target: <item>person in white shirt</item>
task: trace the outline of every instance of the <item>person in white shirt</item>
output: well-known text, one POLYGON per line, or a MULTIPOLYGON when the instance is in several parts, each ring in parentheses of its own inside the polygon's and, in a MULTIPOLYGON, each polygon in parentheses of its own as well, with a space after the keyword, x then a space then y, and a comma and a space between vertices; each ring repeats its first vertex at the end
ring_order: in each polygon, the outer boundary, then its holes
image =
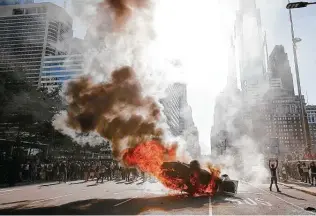
POLYGON ((308 179, 309 185, 311 183, 309 173, 309 169, 308 164, 307 166, 304 162, 302 165, 303 173, 303 177, 305 178, 305 182, 306 184, 308 179))

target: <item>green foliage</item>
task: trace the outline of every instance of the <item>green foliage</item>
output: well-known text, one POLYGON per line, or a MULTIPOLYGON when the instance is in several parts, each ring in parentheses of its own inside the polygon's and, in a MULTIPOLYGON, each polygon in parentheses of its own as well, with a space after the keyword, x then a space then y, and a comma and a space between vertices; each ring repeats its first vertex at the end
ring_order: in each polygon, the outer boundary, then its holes
POLYGON ((0 73, 0 102, 2 105, 0 108, 0 137, 11 140, 18 139, 25 141, 49 143, 52 140, 56 133, 51 123, 52 118, 62 107, 61 97, 59 95, 60 89, 57 88, 52 91, 48 91, 42 88, 38 88, 32 83, 28 82, 22 73, 0 73))

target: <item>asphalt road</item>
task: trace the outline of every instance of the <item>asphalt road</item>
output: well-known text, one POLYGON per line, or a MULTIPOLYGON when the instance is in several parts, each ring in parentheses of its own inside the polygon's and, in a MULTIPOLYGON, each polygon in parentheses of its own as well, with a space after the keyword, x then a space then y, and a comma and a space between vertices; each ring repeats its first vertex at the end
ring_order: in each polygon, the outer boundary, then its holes
POLYGON ((135 182, 131 184, 127 184, 124 182, 106 182, 102 184, 96 184, 93 182, 83 183, 79 181, 59 184, 53 183, 49 184, 18 187, 0 190, 0 214, 46 214, 50 215, 81 214, 134 215, 279 215, 316 215, 316 213, 305 211, 304 208, 309 207, 316 207, 316 197, 291 189, 280 186, 282 193, 272 192, 268 191, 268 185, 252 185, 244 182, 240 182, 238 196, 232 197, 217 196, 212 198, 207 197, 191 198, 181 194, 168 192, 164 187, 156 183, 149 183, 135 182))

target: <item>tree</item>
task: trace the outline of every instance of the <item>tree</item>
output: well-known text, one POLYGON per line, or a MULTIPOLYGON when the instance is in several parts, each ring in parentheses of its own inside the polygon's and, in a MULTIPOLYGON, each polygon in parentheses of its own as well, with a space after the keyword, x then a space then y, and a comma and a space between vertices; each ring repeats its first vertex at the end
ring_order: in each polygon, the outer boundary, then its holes
POLYGON ((55 131, 51 124, 51 120, 54 114, 60 110, 62 106, 62 102, 59 96, 59 89, 58 88, 50 92, 42 88, 38 88, 32 83, 28 82, 25 76, 20 75, 24 73, 5 73, 0 73, 0 101, 2 105, 0 109, 0 115, 1 133, 3 138, 13 140, 29 141, 33 142, 37 141, 44 142, 49 142, 49 140, 54 135, 55 131))

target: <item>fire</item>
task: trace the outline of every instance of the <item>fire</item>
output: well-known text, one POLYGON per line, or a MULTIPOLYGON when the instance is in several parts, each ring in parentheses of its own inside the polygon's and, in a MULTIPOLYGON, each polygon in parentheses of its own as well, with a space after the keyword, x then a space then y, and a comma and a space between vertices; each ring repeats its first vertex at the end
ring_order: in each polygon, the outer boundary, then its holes
MULTIPOLYGON (((169 162, 174 163, 176 160, 176 152, 177 146, 166 147, 158 141, 148 141, 143 143, 142 143, 133 148, 130 148, 122 152, 122 158, 125 165, 139 168, 142 171, 150 174, 157 178, 164 186, 173 190, 184 191, 189 193, 194 196, 205 195, 212 195, 216 192, 217 188, 216 180, 218 180, 220 174, 219 170, 209 166, 209 173, 204 170, 195 170, 191 172, 192 173, 183 170, 179 167, 168 167, 164 165, 169 162), (205 181, 205 177, 210 179, 205 183, 201 183, 203 177, 205 181), (183 175, 179 174, 179 173, 183 172, 183 175)), ((179 161, 175 163, 181 164, 179 161)))
POLYGON ((158 178, 160 177, 162 172, 161 167, 163 163, 167 161, 171 161, 175 160, 177 146, 175 145, 168 148, 165 147, 157 141, 148 141, 138 145, 134 148, 126 149, 128 150, 123 151, 123 160, 127 166, 136 166, 144 172, 149 173, 153 175, 158 178))

